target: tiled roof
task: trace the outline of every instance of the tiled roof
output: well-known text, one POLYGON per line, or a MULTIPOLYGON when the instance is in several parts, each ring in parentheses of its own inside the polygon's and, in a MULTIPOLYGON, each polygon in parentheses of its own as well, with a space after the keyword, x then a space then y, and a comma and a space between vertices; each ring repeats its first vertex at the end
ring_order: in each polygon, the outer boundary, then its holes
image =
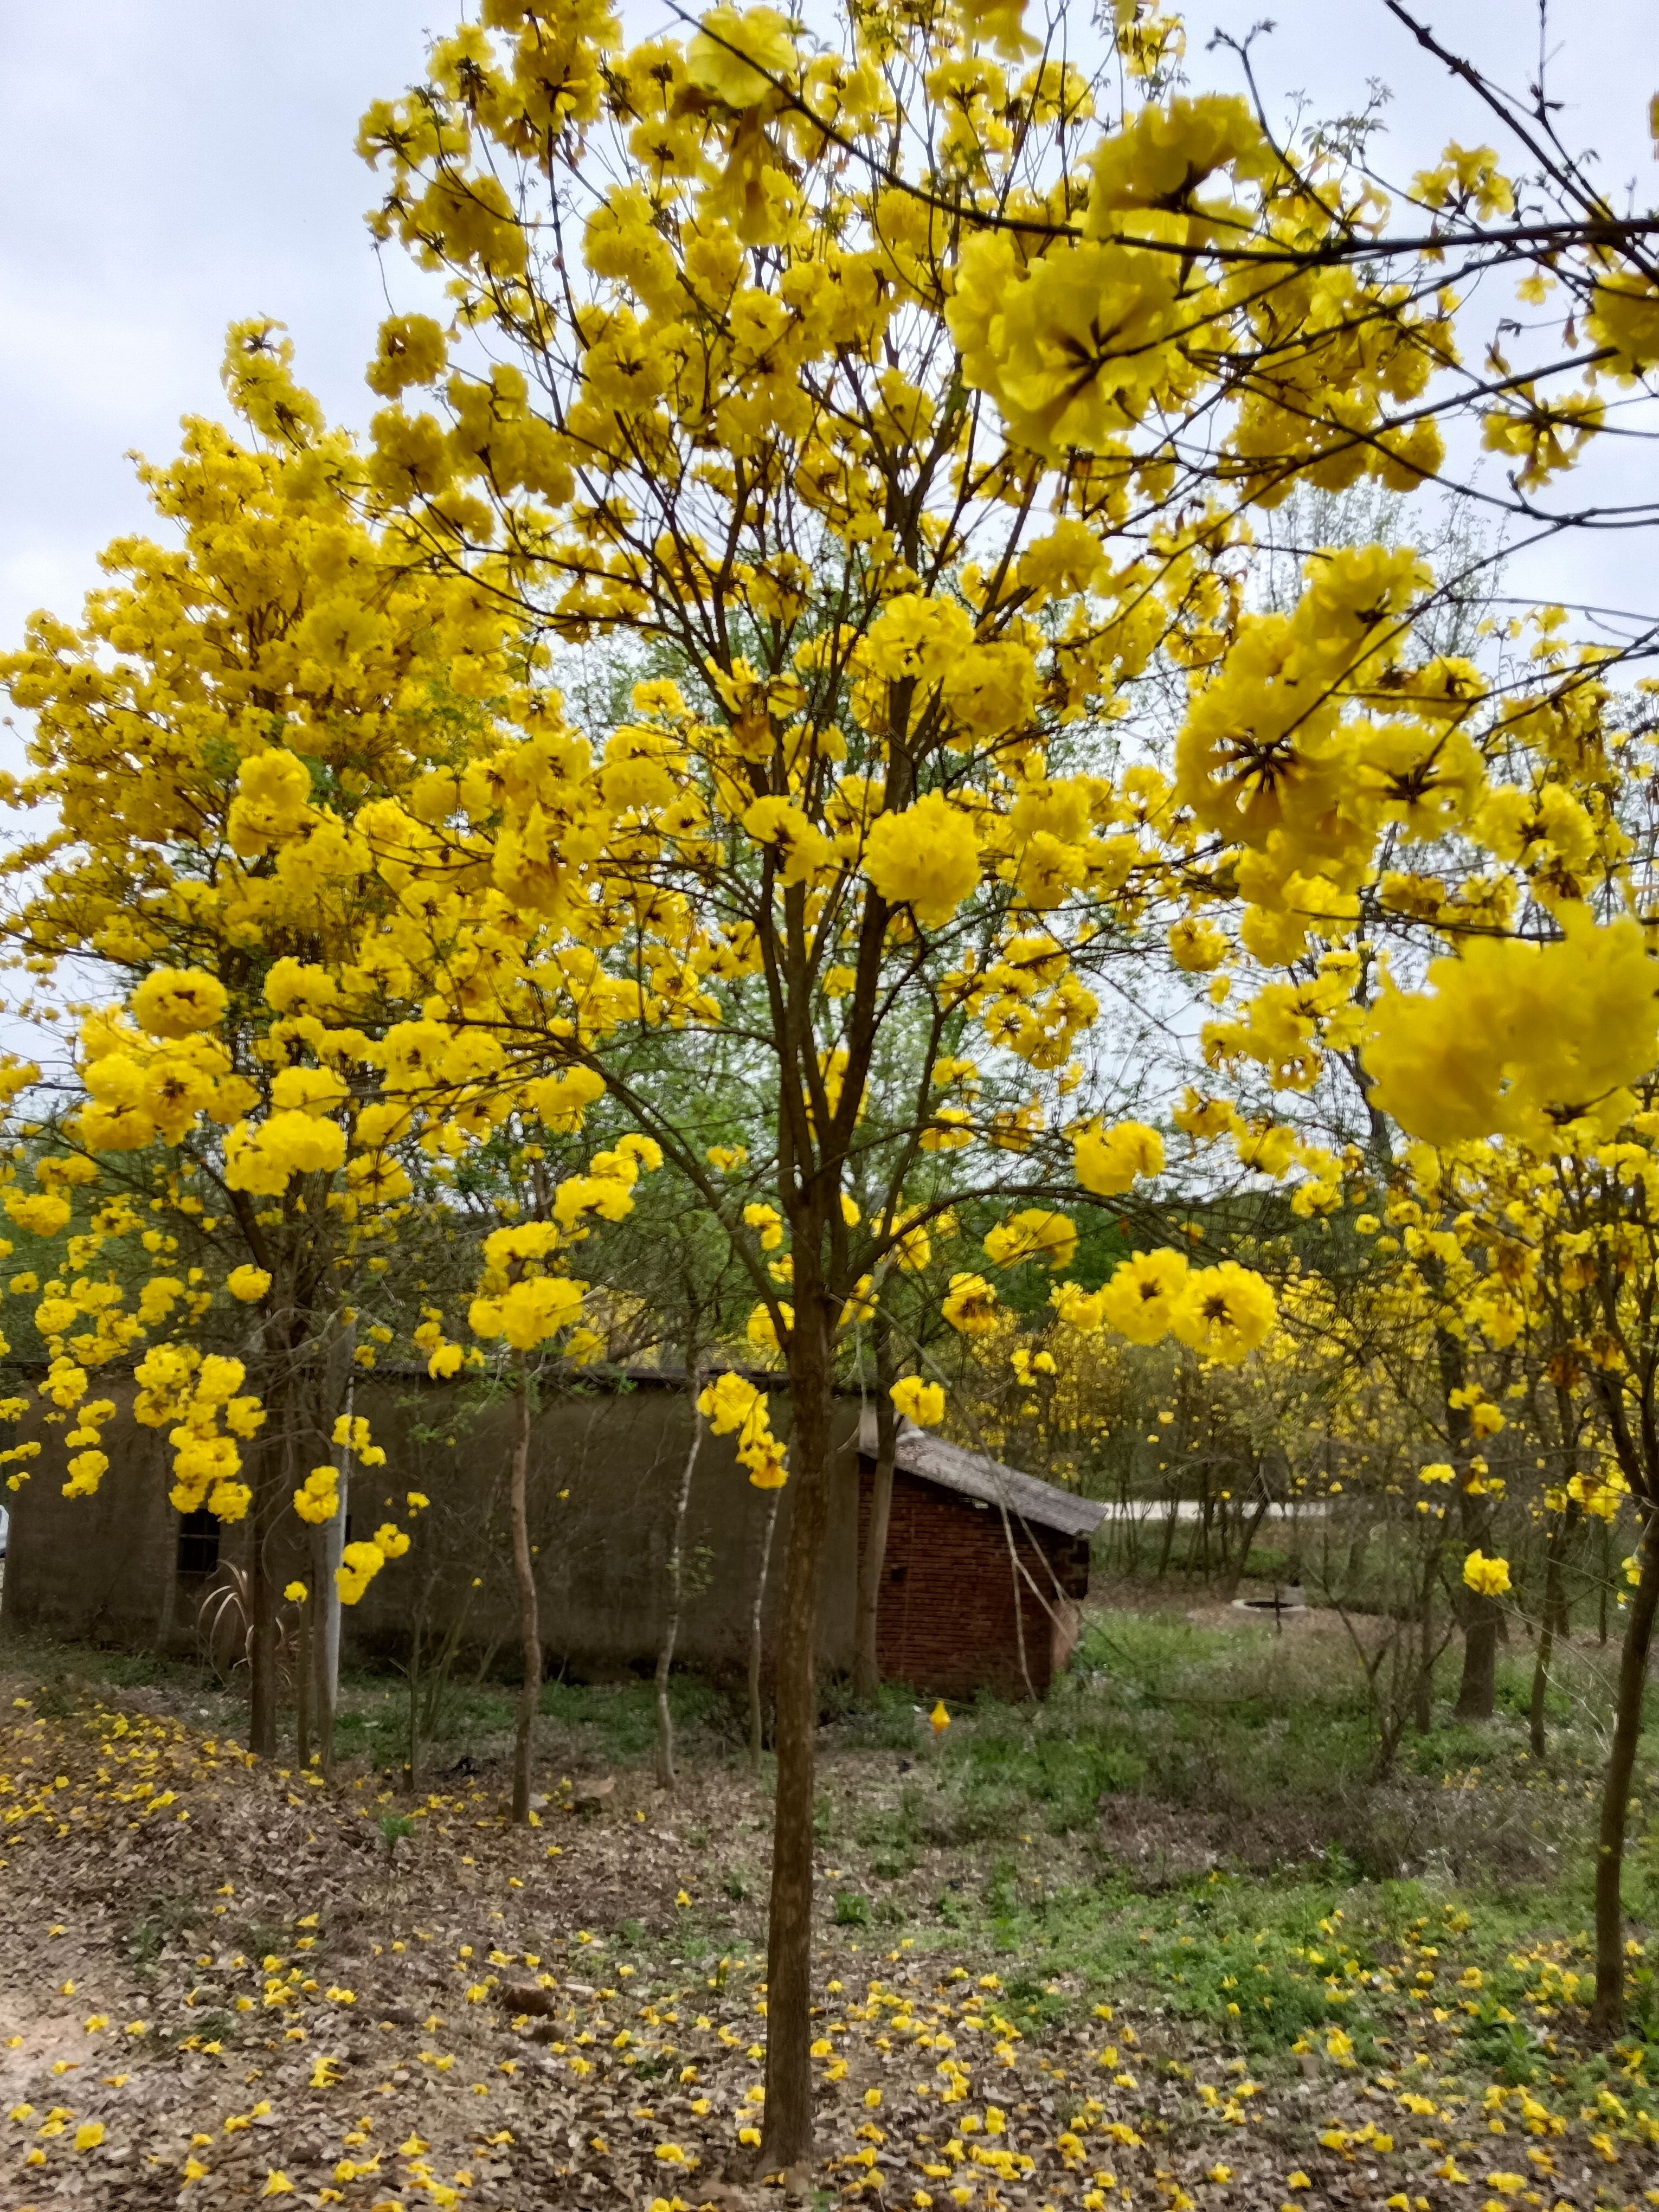
MULTIPOLYGON (((896 1449, 897 1468, 981 1504, 1006 1508, 1013 1517, 1074 1535, 1091 1535, 1105 1516, 1107 1507, 944 1440, 901 1419, 896 1449)), ((860 1419, 859 1446, 861 1455, 873 1459, 876 1449, 876 1419, 873 1408, 866 1407, 860 1419)))

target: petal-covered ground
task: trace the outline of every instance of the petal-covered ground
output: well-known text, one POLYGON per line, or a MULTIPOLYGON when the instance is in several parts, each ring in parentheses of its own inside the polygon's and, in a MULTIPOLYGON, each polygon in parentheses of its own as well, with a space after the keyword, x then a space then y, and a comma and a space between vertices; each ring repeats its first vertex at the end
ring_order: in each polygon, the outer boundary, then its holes
MULTIPOLYGON (((1048 1945, 1037 1966, 970 1929, 879 1928, 836 1885, 842 1852, 825 1846, 818 2022, 819 2160, 811 2176, 746 2179, 762 2115, 765 2000, 755 1880, 770 1806, 734 1765, 702 1775, 671 1802, 626 1771, 592 1810, 555 1773, 533 1829, 506 1825, 495 1769, 447 1775, 412 1805, 371 1774, 322 1783, 252 1762, 234 1741, 176 1717, 160 1692, 41 1692, 20 1681, 0 1710, 2 2208, 6 2212, 289 2201, 350 2208, 765 2205, 804 2191, 889 2206, 1248 2209, 1659 2205, 1659 2106, 1635 2042, 1610 2066, 1567 2047, 1583 1958, 1547 1943, 1503 1961, 1501 2002, 1480 1966, 1463 1964, 1455 1909, 1382 1954, 1328 1914, 1311 1946, 1233 1929, 1199 1961, 1197 1929, 1227 1885, 1213 1869, 1125 1933, 1146 1964, 1107 1990, 1048 1945), (1218 1977, 1223 2023, 1238 2003, 1301 2005, 1308 2025, 1279 2052, 1243 2052, 1182 2004, 1187 1960, 1218 1977)), ((874 1800, 892 1757, 828 1764, 845 1809, 874 1800)), ((1037 1886, 1069 1874, 1060 1841, 1025 1837, 1018 1878, 1037 1886)))

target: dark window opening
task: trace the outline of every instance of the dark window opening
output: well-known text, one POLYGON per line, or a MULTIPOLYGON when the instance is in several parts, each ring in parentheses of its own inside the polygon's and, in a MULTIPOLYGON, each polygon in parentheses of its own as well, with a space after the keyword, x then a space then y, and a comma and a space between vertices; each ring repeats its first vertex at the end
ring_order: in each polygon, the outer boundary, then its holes
POLYGON ((906 1580, 908 1570, 905 1566, 900 1565, 891 1569, 890 1572, 890 1580, 895 1583, 902 1583, 906 1580))
POLYGON ((180 1575, 210 1575, 215 1571, 219 1563, 221 1525, 217 1516, 206 1509, 198 1509, 180 1516, 177 1550, 177 1569, 180 1575))

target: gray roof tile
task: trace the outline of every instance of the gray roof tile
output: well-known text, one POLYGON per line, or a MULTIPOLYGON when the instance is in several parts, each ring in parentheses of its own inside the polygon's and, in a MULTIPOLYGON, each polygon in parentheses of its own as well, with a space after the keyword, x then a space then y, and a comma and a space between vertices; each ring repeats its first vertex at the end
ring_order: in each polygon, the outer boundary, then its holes
MULTIPOLYGON (((1106 1506, 1010 1468, 984 1455, 973 1453, 900 1419, 895 1462, 899 1469, 979 1503, 1006 1507, 1012 1516, 1073 1535, 1091 1535, 1106 1516, 1106 1506)), ((860 1419, 859 1445, 861 1455, 873 1459, 876 1449, 875 1409, 866 1407, 860 1419)))

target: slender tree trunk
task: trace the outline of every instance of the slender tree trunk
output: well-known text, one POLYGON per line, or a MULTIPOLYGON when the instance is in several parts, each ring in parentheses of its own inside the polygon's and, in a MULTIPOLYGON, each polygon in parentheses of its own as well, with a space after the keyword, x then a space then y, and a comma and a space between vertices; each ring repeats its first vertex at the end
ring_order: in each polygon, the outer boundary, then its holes
MULTIPOLYGON (((1463 1589, 1464 1647, 1462 1669, 1454 1716, 1459 1720, 1490 1720, 1495 1710, 1496 1666, 1500 1609, 1497 1599, 1460 1585, 1463 1589)), ((1485 1497, 1470 1498, 1465 1492, 1460 1498, 1461 1531, 1465 1550, 1485 1549, 1492 1540, 1492 1513, 1485 1497)))
POLYGON ((1604 1518, 1600 1521, 1600 1558, 1598 1628, 1598 1643, 1604 1647, 1608 1640, 1609 1614, 1609 1601, 1612 1580, 1610 1525, 1604 1518))
POLYGON ((692 1480, 702 1434, 702 1417, 698 1407, 699 1376, 695 1363, 687 1364, 687 1386, 691 1422, 691 1437, 677 1495, 668 1563, 667 1609, 655 1674, 657 1735, 656 1779, 659 1787, 671 1792, 676 1786, 672 1717, 669 1698, 671 1668, 680 1624, 683 1593, 684 1536, 692 1480))
POLYGON ((338 1590, 333 1578, 335 1564, 343 1549, 345 1502, 343 1496, 331 1521, 311 1528, 309 1547, 312 1571, 312 1597, 307 1611, 310 1615, 310 1653, 313 1746, 325 1778, 332 1781, 334 1771, 335 1679, 331 1659, 330 1600, 334 1601, 334 1619, 337 1622, 338 1590))
POLYGON ((1419 1604, 1419 1660, 1414 1692, 1414 1724, 1418 1734, 1425 1735, 1431 1732, 1433 1723, 1433 1686, 1434 1649, 1432 1639, 1433 1592, 1435 1578, 1433 1557, 1425 1565, 1423 1586, 1419 1604))
MULTIPOLYGON (((1491 1508, 1486 1497, 1471 1497, 1467 1489, 1474 1438, 1468 1409, 1451 1401, 1467 1385, 1467 1368, 1462 1345, 1444 1328, 1436 1328, 1436 1348, 1451 1458, 1456 1472, 1461 1535, 1466 1550, 1486 1547, 1492 1536, 1491 1508)), ((1464 1636, 1462 1671, 1454 1713, 1459 1720, 1488 1720, 1495 1710, 1496 1662, 1499 1608, 1496 1599, 1466 1587, 1459 1578, 1455 1604, 1464 1636)))
POLYGON ((1124 1532, 1124 1559, 1127 1572, 1132 1576, 1139 1573, 1141 1527, 1139 1515, 1131 1511, 1130 1482, 1125 1471, 1120 1475, 1118 1500, 1121 1515, 1121 1525, 1124 1532))
POLYGON ((1248 1520, 1242 1524, 1240 1545, 1236 1565, 1231 1573, 1225 1593, 1226 1601, 1231 1602, 1237 1598, 1248 1566, 1248 1562, 1268 1509, 1269 1499, 1264 1482, 1261 1494, 1248 1520))
POLYGON ((518 1379, 518 1431, 513 1454, 511 1476, 511 1513, 514 1562, 519 1598, 523 1668, 515 1732, 512 1811, 514 1823, 529 1823, 534 1725, 539 1711, 542 1666, 538 1595, 528 1525, 527 1492, 532 1409, 531 1376, 521 1360, 518 1379))
MULTIPOLYGON (((349 1425, 355 1417, 355 1358, 347 1369, 345 1401, 348 1442, 342 1451, 337 1487, 338 1504, 335 1516, 321 1525, 320 1626, 317 1701, 319 1736, 323 1772, 331 1781, 335 1765, 334 1732, 338 1698, 343 1613, 337 1574, 343 1562, 349 1516, 353 1458, 349 1425)), ((355 1324, 347 1338, 348 1352, 355 1351, 355 1324)), ((331 1422, 323 1432, 331 1441, 331 1422)))
POLYGON ((1613 2040, 1625 2026, 1624 1943, 1621 1889, 1622 1867, 1631 1786, 1640 1735, 1647 1665, 1659 1600, 1659 1547, 1650 1511, 1637 1553, 1642 1577, 1632 1597, 1620 1656, 1613 1738, 1602 1791, 1595 1883, 1596 1990, 1590 2016, 1591 2033, 1601 2040, 1613 2040))
POLYGON ((1000 1508, 1006 1547, 1008 1553, 1012 1593, 1013 1601, 1017 1662, 1026 1698, 1035 1704, 1037 1695, 1030 1669, 1024 1621, 1024 1579, 1011 1515, 1005 1501, 1000 1508))
POLYGON ((854 1681, 854 1693, 862 1700, 873 1702, 879 1690, 878 1626, 881 1590, 890 1525, 895 1472, 897 1417, 889 1392, 895 1378, 890 1324, 884 1310, 878 1307, 872 1327, 876 1389, 875 1404, 877 1445, 870 1516, 859 1567, 854 1681))
POLYGON ((1351 1601, 1357 1595, 1362 1583, 1370 1547, 1370 1528, 1368 1522, 1362 1518, 1357 1524, 1350 1539, 1344 1571, 1344 1591, 1351 1601))
POLYGON ((1563 1558, 1570 1538, 1576 1509, 1571 1506, 1557 1520, 1549 1534, 1547 1550, 1545 1593, 1530 1698, 1529 1737, 1532 1754, 1541 1761, 1547 1755, 1546 1705, 1553 1644, 1565 1610, 1563 1594, 1563 1558))
POLYGON ((771 1493, 763 1533, 762 1547, 751 1608, 749 1644, 748 1681, 750 1727, 750 1753, 751 1770, 759 1775, 764 1747, 764 1720, 762 1692, 764 1607, 772 1548, 781 1493, 775 1491, 771 1493))
POLYGON ((311 1627, 312 1601, 300 1608, 295 1671, 296 1735, 295 1750, 296 1764, 302 1773, 309 1767, 311 1751, 311 1650, 313 1640, 311 1627))
POLYGON ((793 1417, 791 1449, 792 1510, 778 1648, 776 1695, 776 1773, 769 1936, 765 2118, 761 2163, 766 2170, 788 2169, 810 2160, 812 2148, 812 2087, 810 2056, 816 1727, 816 1647, 821 1560, 828 1516, 830 1474, 830 1378, 828 1320, 823 1299, 807 1290, 800 1297, 788 1344, 793 1417))
POLYGON ((1173 1494, 1166 1500, 1168 1510, 1165 1519, 1164 1539, 1157 1570, 1157 1577, 1162 1579, 1166 1574, 1170 1563, 1178 1518, 1180 1500, 1173 1494))
POLYGON ((255 1458, 248 1567, 251 1668, 249 1749, 258 1757, 273 1759, 276 1753, 279 1699, 276 1629, 277 1592, 271 1574, 270 1553, 276 1525, 283 1505, 283 1471, 286 1453, 260 1452, 255 1458))

